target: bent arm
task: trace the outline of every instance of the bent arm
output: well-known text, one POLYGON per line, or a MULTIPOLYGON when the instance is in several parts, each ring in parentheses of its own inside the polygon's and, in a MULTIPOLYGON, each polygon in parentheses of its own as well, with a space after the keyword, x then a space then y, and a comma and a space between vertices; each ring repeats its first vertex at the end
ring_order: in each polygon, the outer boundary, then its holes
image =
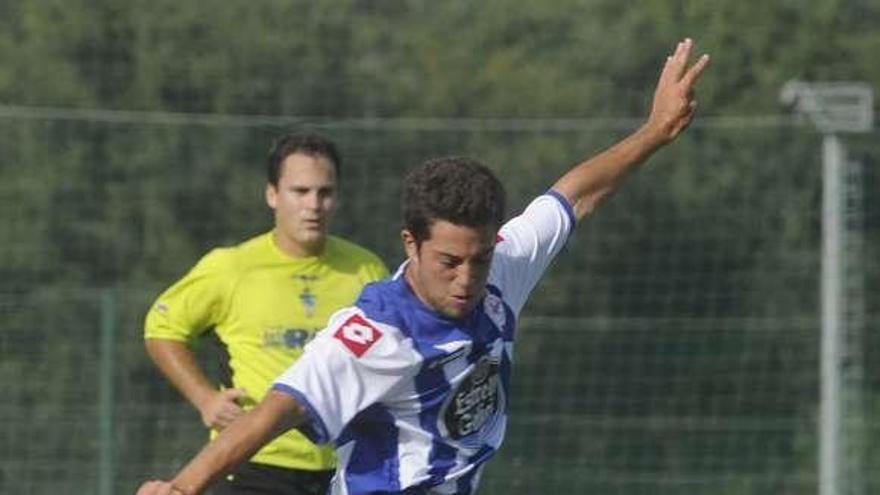
POLYGON ((306 419, 306 410, 292 397, 282 392, 270 391, 265 398, 253 409, 235 421, 216 438, 207 444, 170 482, 152 481, 144 483, 138 491, 138 495, 149 495, 171 493, 190 495, 199 494, 213 482, 253 455, 260 448, 279 435, 304 423, 306 419))
POLYGON ((145 342, 147 353, 159 369, 193 406, 200 410, 202 405, 206 404, 217 391, 197 362, 193 353, 187 345, 181 342, 167 339, 147 338, 145 342))
POLYGON ((233 389, 218 391, 199 365, 193 353, 185 343, 173 340, 156 338, 146 338, 145 345, 149 356, 164 375, 200 413, 202 421, 206 426, 221 430, 242 414, 242 410, 235 400, 246 395, 245 390, 233 389))
POLYGON ((661 74, 655 91, 651 112, 646 123, 635 132, 606 150, 574 167, 551 187, 567 198, 573 207, 576 219, 579 220, 588 214, 618 189, 627 176, 662 146, 674 140, 690 123, 695 112, 694 89, 696 83, 709 61, 708 55, 704 55, 688 68, 688 61, 692 47, 692 41, 688 39, 679 43, 674 53, 668 58, 661 74))

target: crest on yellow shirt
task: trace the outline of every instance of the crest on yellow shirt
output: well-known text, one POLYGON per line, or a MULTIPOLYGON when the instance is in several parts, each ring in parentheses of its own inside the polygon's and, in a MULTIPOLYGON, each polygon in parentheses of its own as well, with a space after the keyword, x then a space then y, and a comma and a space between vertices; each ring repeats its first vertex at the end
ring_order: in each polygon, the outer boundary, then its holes
POLYGON ((315 275, 294 275, 293 278, 302 283, 302 289, 298 297, 302 305, 306 317, 310 318, 314 316, 317 304, 317 297, 312 289, 312 284, 319 278, 315 275))

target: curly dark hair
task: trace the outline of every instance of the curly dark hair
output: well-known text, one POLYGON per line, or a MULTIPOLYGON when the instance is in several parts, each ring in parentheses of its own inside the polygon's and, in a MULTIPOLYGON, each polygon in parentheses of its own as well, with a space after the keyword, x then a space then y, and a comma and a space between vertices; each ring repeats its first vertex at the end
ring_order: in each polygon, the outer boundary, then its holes
POLYGON ((462 156, 453 156, 432 159, 411 170, 404 179, 402 205, 404 228, 408 230, 419 244, 430 237, 430 225, 437 220, 444 220, 457 225, 472 227, 492 226, 500 228, 505 214, 505 194, 504 187, 492 171, 476 159, 462 156))
POLYGON ((300 153, 315 157, 323 157, 330 161, 334 168, 337 181, 341 180, 341 169, 342 163, 337 147, 329 138, 312 131, 303 131, 299 132, 289 132, 282 135, 273 143, 268 155, 267 178, 269 183, 277 186, 281 170, 281 165, 287 157, 295 153, 300 153))

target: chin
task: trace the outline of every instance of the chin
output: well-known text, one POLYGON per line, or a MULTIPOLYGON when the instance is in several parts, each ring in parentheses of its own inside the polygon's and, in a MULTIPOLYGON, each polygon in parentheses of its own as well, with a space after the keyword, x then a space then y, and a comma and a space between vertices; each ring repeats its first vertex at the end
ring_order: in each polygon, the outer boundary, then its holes
POLYGON ((311 231, 313 232, 307 232, 299 236, 300 242, 304 244, 309 244, 313 245, 318 244, 322 242, 326 239, 326 232, 311 231))
POLYGON ((443 315, 451 318, 458 319, 463 318, 469 314, 473 311, 474 307, 470 306, 463 308, 445 308, 442 312, 443 315))
POLYGON ((323 247, 326 237, 324 236, 319 236, 300 236, 298 239, 299 244, 305 249, 311 251, 320 251, 323 247))

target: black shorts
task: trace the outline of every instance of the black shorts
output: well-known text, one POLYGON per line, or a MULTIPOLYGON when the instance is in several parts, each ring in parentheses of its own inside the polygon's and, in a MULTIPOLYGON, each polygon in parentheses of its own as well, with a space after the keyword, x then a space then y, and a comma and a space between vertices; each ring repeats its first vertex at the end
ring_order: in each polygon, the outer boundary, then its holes
POLYGON ((248 462, 240 466, 231 477, 227 476, 218 481, 209 492, 210 495, 326 495, 334 471, 316 471, 298 470, 248 462))

